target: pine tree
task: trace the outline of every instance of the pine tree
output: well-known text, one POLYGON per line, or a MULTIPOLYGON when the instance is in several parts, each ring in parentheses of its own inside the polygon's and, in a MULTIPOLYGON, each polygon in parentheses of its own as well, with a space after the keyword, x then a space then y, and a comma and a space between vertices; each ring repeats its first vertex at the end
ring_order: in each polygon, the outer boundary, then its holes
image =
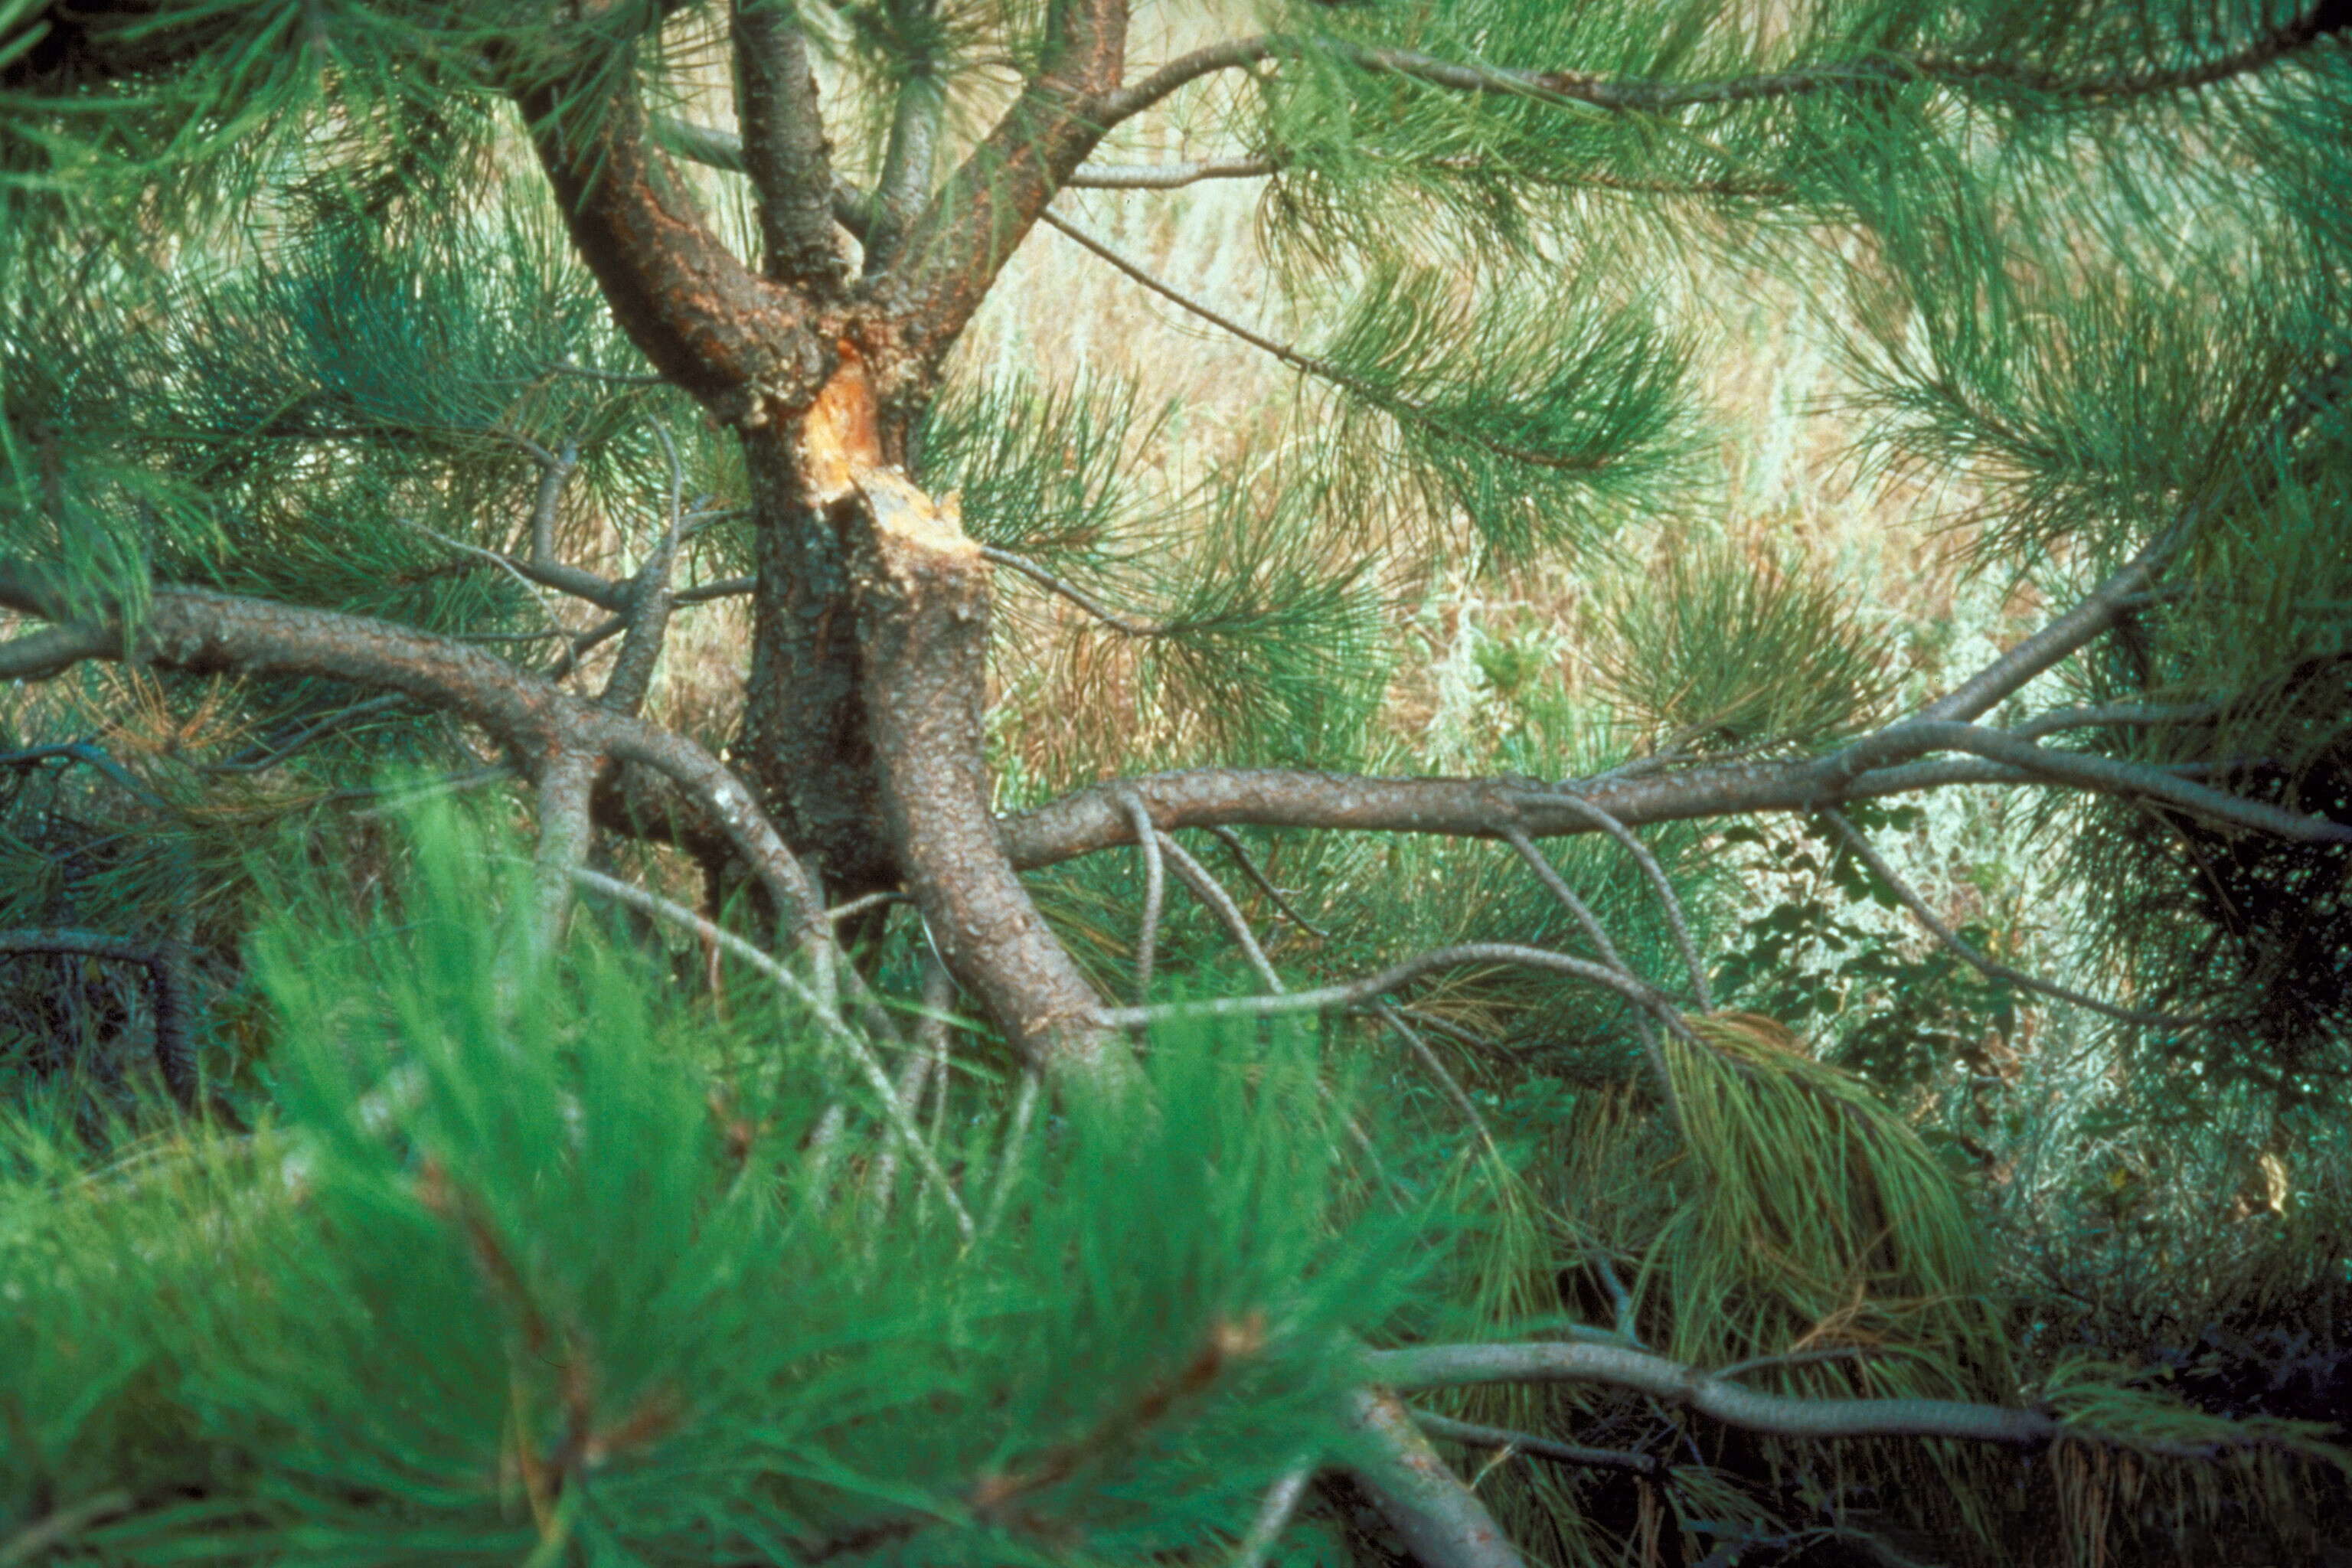
POLYGON ((0 3, 0 505, 2 925, 19 1100, 0 1254, 0 1560, 264 1562, 1731 1562, 1929 1531, 1952 1557, 2053 1563, 2200 1518, 2269 1562, 2309 1522, 2278 1500, 2342 1458, 2317 1427, 2207 1416, 2079 1357, 2031 1371, 1960 1189, 1908 1121, 1759 1010, 1819 900, 1753 920, 1738 871, 1752 860, 1912 914, 1986 1009, 2049 999, 2149 1091, 2291 1120, 2340 1109, 2352 981, 2352 59, 2341 0, 1763 4, 1274 1, 1195 18, 1216 41, 1143 58, 1124 0, 68 5, 0 3), (1708 537, 1724 479, 1707 456, 1706 265, 1739 268, 1835 321, 1871 419, 1860 470, 1964 486, 1967 568, 2051 608, 2021 641, 1923 697, 1818 564, 1708 537), (1296 381, 1288 427, 1198 484, 1150 466, 1175 406, 1070 364, 996 375, 959 349, 1040 227, 1296 381), (1410 586, 1615 563, 1593 626, 1608 721, 1568 704, 1442 777, 1381 722, 1410 586), (2079 984, 2033 975, 1949 925, 1882 851, 1913 803, 1968 789, 2039 812, 2089 933, 2079 984), (1264 316, 1171 287, 1057 196, 1255 184, 1264 316), (650 705, 679 626, 736 601, 749 612, 728 731, 650 705), (43 1058, 90 1033, 143 1042, 171 1110, 58 1089, 78 1072, 136 1084, 148 1067, 43 1058), (1022 743, 1024 680, 1124 715, 1022 743), (1587 1070, 1573 1116, 1545 1113, 1531 1037, 1587 1070), (1137 130, 1181 113, 1201 156, 1153 163, 1137 130), (1412 1053, 1413 1089, 1349 1059, 1375 1037, 1412 1053), (2144 1464, 2172 1507, 2120 1510, 2144 1464), (2058 1533, 2003 1512, 2072 1509, 2058 1533), (1497 1458, 1466 1475, 1433 1441, 1497 1458))

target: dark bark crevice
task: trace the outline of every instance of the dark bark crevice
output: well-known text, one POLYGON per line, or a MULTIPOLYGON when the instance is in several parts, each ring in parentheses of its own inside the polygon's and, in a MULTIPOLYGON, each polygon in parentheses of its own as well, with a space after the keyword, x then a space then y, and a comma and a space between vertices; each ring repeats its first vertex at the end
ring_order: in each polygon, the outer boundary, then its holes
POLYGON ((744 450, 752 489, 757 574, 743 727, 732 753, 796 847, 820 863, 824 884, 835 896, 853 896, 896 885, 898 868, 877 829, 880 817, 851 587, 850 530, 856 526, 854 497, 822 504, 810 490, 798 428, 745 431, 744 450))

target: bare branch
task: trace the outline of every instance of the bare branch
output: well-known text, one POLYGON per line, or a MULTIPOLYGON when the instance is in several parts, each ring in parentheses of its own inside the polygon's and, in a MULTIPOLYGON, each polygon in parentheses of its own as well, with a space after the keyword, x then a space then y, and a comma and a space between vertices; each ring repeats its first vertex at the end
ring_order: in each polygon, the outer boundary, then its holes
POLYGON ((566 439, 557 453, 545 454, 541 463, 541 478, 529 521, 528 533, 531 565, 542 568, 560 566, 556 556, 554 531, 563 489, 577 468, 579 454, 577 440, 566 439))
POLYGON ((197 1111, 200 1088, 193 1034, 194 1004, 184 970, 188 956, 179 944, 166 941, 150 942, 74 929, 22 929, 0 931, 0 954, 47 954, 79 956, 139 965, 146 972, 150 988, 156 1066, 169 1091, 184 1112, 197 1111))
POLYGON ((756 192, 766 275, 777 280, 829 296, 844 282, 844 269, 834 242, 830 208, 831 158, 804 38, 790 5, 783 0, 733 0, 729 13, 744 168, 756 192))
POLYGON ((1234 39, 1183 56, 1134 86, 1099 100, 1096 111, 1106 128, 1132 116, 1202 76, 1271 61, 1316 56, 1342 60, 1367 71, 1404 77, 1449 90, 1533 97, 1621 112, 1664 113, 1688 108, 1762 101, 1822 92, 1931 81, 1952 85, 1986 82, 2092 105, 2203 87, 2264 69, 2352 26, 2341 0, 2318 0, 2307 10, 2232 52, 2196 64, 2099 77, 2065 77, 2041 68, 1995 58, 1972 60, 1929 55, 1884 58, 1691 83, 1613 80, 1570 71, 1509 68, 1439 58, 1418 51, 1355 44, 1339 40, 1266 35, 1234 39))
POLYGON ((536 952, 545 953, 560 943, 572 904, 573 873, 584 866, 594 843, 589 806, 599 759, 593 752, 567 746, 551 756, 541 768, 538 784, 538 844, 534 871, 535 912, 531 938, 536 952))
MULTIPOLYGON (((947 88, 939 62, 927 49, 902 62, 902 73, 868 224, 860 237, 866 251, 864 272, 868 278, 881 274, 896 262, 905 236, 929 196, 937 165, 947 102, 947 88)), ((936 0, 892 0, 889 9, 902 37, 927 33, 937 7, 936 0)))
POLYGON ((980 553, 991 563, 1008 567, 1073 603, 1091 616, 1127 637, 1152 639, 1169 635, 1170 627, 1125 616, 1092 595, 1025 557, 995 547, 982 546, 980 553))
POLYGON ((304 727, 289 739, 273 746, 249 748, 243 757, 225 763, 203 764, 198 771, 209 774, 257 774, 279 765, 313 742, 352 721, 397 706, 404 700, 397 694, 385 694, 346 706, 304 727))
POLYGON ((1572 790, 1561 790, 1563 808, 1594 825, 1622 846, 1633 858, 1656 892, 1688 973, 1693 994, 1703 1012, 1715 1010, 1705 966, 1697 953, 1681 902, 1657 858, 1625 825, 1602 807, 1572 790))
POLYGON ((845 1023, 808 984, 783 965, 740 937, 685 907, 618 879, 581 867, 573 868, 573 879, 582 886, 692 931, 706 942, 722 947, 756 969, 803 1005, 826 1034, 844 1046, 882 1108, 887 1121, 909 1155, 943 1194, 967 1243, 976 1235, 973 1221, 942 1167, 918 1132, 908 1109, 865 1038, 845 1023))
POLYGON ((1491 1154, 1499 1155, 1486 1122, 1458 1081, 1418 1032, 1413 1030, 1393 1005, 1381 1002, 1370 1010, 1399 1035, 1455 1106, 1491 1154))
POLYGON ((1244 871, 1283 915, 1309 934, 1328 942, 1330 933, 1308 921, 1288 901, 1286 896, 1256 864, 1238 837, 1229 828, 1213 825, 1206 829, 1225 847, 1244 871))
POLYGON ((893 468, 861 468, 855 480, 873 524, 856 539, 856 626, 883 827, 906 885, 923 910, 940 954, 1025 1057, 1041 1068, 1119 1078, 1134 1071, 1129 1045, 1099 1019, 1100 999, 1047 927, 1003 848, 989 804, 990 784, 983 765, 991 594, 990 569, 961 526, 953 500, 935 502, 893 468))
POLYGON ((2122 1007, 2059 984, 2046 981, 1986 957, 1939 919, 1924 900, 1843 815, 1832 809, 1819 814, 1849 848, 1893 891, 1916 921, 1962 960, 1987 975, 2032 992, 2063 1000, 2125 1023, 2160 1027, 2185 1027, 2210 1020, 2122 1007))
MULTIPOLYGON (((488 731, 524 766, 534 769, 568 748, 650 767, 677 784, 706 814, 760 878, 800 940, 830 944, 815 889, 749 791, 709 752, 681 736, 584 701, 477 647, 380 620, 192 588, 158 587, 144 609, 136 657, 149 663, 196 672, 314 677, 393 691, 458 715, 488 731)), ((34 575, 0 562, 0 604, 44 616, 59 613, 55 597, 34 575)), ((102 657, 125 658, 119 630, 110 627, 93 643, 102 657)))
POLYGON ((1163 856, 1191 889, 1219 918, 1270 992, 1279 994, 1286 989, 1252 931, 1245 917, 1224 888, 1173 838, 1164 834, 1154 835, 1163 856))
POLYGON ((1443 1464, 1402 1403, 1384 1388, 1360 1388, 1347 1395, 1347 1425, 1363 1445, 1368 1457, 1352 1469, 1422 1568, 1526 1568, 1526 1562, 1472 1489, 1443 1464))
POLYGON ((1671 1001, 1643 984, 1607 967, 1541 949, 1506 943, 1465 943, 1437 949, 1413 956, 1370 976, 1351 982, 1285 994, 1217 998, 1147 1007, 1105 1009, 1100 1016, 1109 1025, 1129 1027, 1179 1018, 1274 1016, 1296 1012, 1328 1011, 1360 1006, 1384 997, 1432 971, 1465 963, 1517 965, 1564 973, 1608 988, 1653 1013, 1679 1032, 1686 1028, 1671 1001))
POLYGON ((1918 1398, 1810 1398, 1760 1392, 1652 1353, 1612 1345, 1540 1342, 1432 1345, 1366 1353, 1366 1375, 1401 1390, 1503 1383, 1589 1384, 1626 1389, 1740 1428, 1791 1437, 1931 1436, 2029 1447, 2050 1442, 2065 1430, 2055 1418, 2041 1411, 1948 1400, 1918 1398))
POLYGON ((2174 528, 2142 550, 2074 607, 2037 630, 1954 690, 1920 709, 1918 718, 1930 721, 1973 721, 2032 680, 2112 627, 2135 596, 2151 586, 2188 535, 2185 529, 2174 528))
MULTIPOLYGON (((952 978, 935 956, 925 957, 919 1019, 916 1038, 901 1064, 897 1085, 898 1097, 912 1119, 935 1073, 943 1081, 948 1070, 947 1049, 955 991, 952 978)), ((893 1141, 877 1152, 868 1184, 871 1211, 877 1219, 887 1215, 893 1201, 900 1144, 893 1141)), ((929 1146, 936 1160, 936 1128, 929 1146)))
POLYGON ((1836 760, 1842 771, 1867 772, 1881 755, 1905 756, 1942 750, 1962 751, 2013 766, 2040 776, 2103 794, 2144 796, 2216 821, 2298 841, 2352 845, 2352 828, 2299 815, 2263 801, 2231 795, 2158 768, 2072 752, 2053 752, 2006 732, 1959 722, 1918 719, 1901 722, 1855 744, 1836 760))
POLYGON ((2011 727, 2003 732, 2021 740, 2035 740, 2048 734, 2074 729, 2095 728, 2151 727, 2165 724, 2197 722, 2211 719, 2226 711, 2227 704, 2220 701, 2171 704, 2116 704, 2090 707, 2079 706, 2048 712, 2011 727))
POLYGON ((663 377, 694 396, 721 422, 752 427, 769 421, 771 407, 804 408, 833 370, 833 345, 814 330, 802 299, 741 264, 713 234, 683 181, 646 142, 646 118, 635 79, 628 73, 589 74, 573 80, 558 75, 527 83, 516 96, 576 248, 600 285, 618 324, 663 377))
POLYGON ((518 560, 511 555, 456 539, 412 520, 402 519, 404 525, 446 547, 490 563, 529 585, 547 587, 607 609, 619 610, 626 605, 625 588, 596 574, 551 559, 544 562, 518 560))
POLYGON ((1258 332, 1170 285, 1101 241, 1048 209, 1038 215, 1043 221, 1152 292, 1294 368, 1366 399, 1394 417, 1412 422, 1506 459, 1550 469, 1590 468, 1592 458, 1568 458, 1497 441, 1478 432, 1460 427, 1412 399, 1366 380, 1330 361, 1307 353, 1258 332))
POLYGON ((1223 70, 1245 67, 1276 58, 1280 43, 1269 36, 1253 36, 1225 41, 1192 52, 1162 66, 1137 83, 1099 95, 1091 106, 1094 120, 1106 130, 1146 110, 1192 82, 1223 70))
POLYGON ((1163 899, 1163 871, 1160 840, 1150 815, 1139 800, 1130 795, 1122 802, 1133 828, 1139 859, 1145 875, 1145 897, 1136 949, 1135 981, 1139 1006, 1148 1006, 1163 899))
POLYGON ((634 714, 641 710, 664 645, 676 597, 671 580, 684 528, 683 507, 684 475, 676 445, 667 429, 657 422, 653 426, 667 457, 670 479, 666 526, 658 542, 625 589, 627 605, 624 645, 597 702, 615 711, 634 714))
POLYGON ((1042 1076, 1034 1071, 1023 1071, 996 1176, 990 1192, 980 1228, 983 1234, 993 1230, 1006 1208, 1018 1170, 1018 1165, 1040 1096, 1042 1076))
POLYGON ((1283 1472, 1269 1488, 1249 1529, 1235 1552, 1229 1568, 1262 1568, 1289 1523, 1316 1470, 1312 1461, 1302 1460, 1283 1472))
POLYGON ((1206 181, 1265 177, 1280 170, 1280 161, 1272 158, 1252 157, 1190 162, 1151 165, 1081 164, 1066 184, 1066 188, 1131 190, 1139 189, 1174 189, 1206 181))
POLYGON ((1556 1383, 1594 1384, 1627 1390, 1738 1428, 1790 1438, 1934 1437, 2033 1448, 2067 1436, 2124 1447, 2163 1457, 2206 1459, 2234 1448, 2278 1445, 2284 1440, 2260 1431, 2208 1442, 2179 1442, 2079 1427, 2042 1410, 1934 1398, 1816 1398, 1760 1392, 1655 1354, 1620 1346, 1556 1342, 1435 1344, 1367 1352, 1362 1358, 1367 1376, 1399 1391, 1496 1384, 1556 1383))
POLYGON ((920 363, 934 365, 956 339, 1052 196, 1098 142, 1108 124, 1099 113, 1099 97, 1116 89, 1124 65, 1128 16, 1126 0, 1056 0, 1048 20, 1046 55, 1013 105, 922 209, 885 279, 885 300, 899 317, 905 344, 920 363))
MULTIPOLYGON (((1505 838, 1578 922, 1607 967, 1628 978, 1637 978, 1591 910, 1523 830, 1514 826, 1505 829, 1505 838)), ((1680 1108, 1670 1068, 1658 1038, 1647 1019, 1637 1015, 1637 1030, 1664 1099, 1674 1112, 1678 1129, 1681 1125, 1680 1108)), ((1704 974, 1693 964, 1693 973, 1702 998, 1706 997, 1704 974)), ((1679 910, 1669 889, 1666 892, 1670 918, 1679 918, 1679 910)), ((1646 851, 1618 824, 1625 840, 1634 842, 1637 853, 1646 858, 1646 851)), ((1705 1010, 1712 1011, 1711 1001, 1701 1001, 1705 1010)), ((1596 822, 1607 814, 1594 813, 1596 822)))
POLYGON ((64 625, 46 627, 0 645, 0 680, 41 680, 50 679, 84 659, 117 658, 115 635, 104 628, 82 625, 64 625))
POLYGON ((1646 1454, 1584 1447, 1518 1431, 1461 1421, 1415 1408, 1411 1411, 1412 1419, 1422 1431, 1433 1437, 1468 1447, 1515 1451, 1562 1464, 1594 1468, 1628 1469, 1645 1474, 1655 1474, 1661 1467, 1657 1459, 1646 1454))

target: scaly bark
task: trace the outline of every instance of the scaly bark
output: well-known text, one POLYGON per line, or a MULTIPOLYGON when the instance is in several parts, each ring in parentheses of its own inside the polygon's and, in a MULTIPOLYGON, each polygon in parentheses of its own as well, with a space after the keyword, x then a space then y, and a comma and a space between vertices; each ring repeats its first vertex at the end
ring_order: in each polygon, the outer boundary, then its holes
POLYGON ((990 805, 990 785, 983 761, 983 725, 990 615, 990 567, 961 526, 954 506, 936 504, 894 469, 877 468, 856 476, 873 523, 860 541, 856 586, 859 643, 866 658, 866 694, 886 830, 940 954, 960 980, 975 993, 1017 1049, 1045 1070, 1117 1076, 1125 1065, 1122 1042, 1099 1018, 1100 1002, 1045 923, 1007 858, 990 805))

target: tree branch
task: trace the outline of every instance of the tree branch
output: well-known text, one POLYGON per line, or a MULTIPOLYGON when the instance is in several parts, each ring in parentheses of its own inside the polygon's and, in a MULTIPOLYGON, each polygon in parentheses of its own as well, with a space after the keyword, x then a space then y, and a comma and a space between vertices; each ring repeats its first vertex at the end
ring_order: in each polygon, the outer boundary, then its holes
POLYGON ((804 1006, 824 1032, 843 1046, 883 1108, 886 1120, 904 1148, 944 1197, 967 1244, 975 1237, 974 1223, 947 1174, 919 1133, 909 1110, 864 1037, 841 1020, 835 1009, 791 971, 745 940, 684 907, 625 881, 581 867, 571 873, 580 885, 695 932, 705 942, 727 950, 762 973, 804 1006))
POLYGON ((633 77, 617 72, 614 81, 551 79, 529 85, 515 95, 576 247, 601 287, 619 325, 664 377, 688 392, 723 423, 754 426, 768 422, 772 405, 788 414, 805 407, 833 370, 833 348, 813 330, 802 300, 742 265, 711 233, 684 182, 646 142, 645 116, 633 77))
POLYGON ((1171 836, 1154 833, 1161 853, 1188 887, 1219 919, 1269 991, 1278 994, 1286 989, 1237 904, 1220 882, 1171 836))
POLYGON ((1376 1001, 1433 971, 1464 963, 1510 964, 1559 973, 1602 986, 1649 1011, 1677 1030, 1686 1028, 1671 1001, 1640 981, 1605 966, 1545 950, 1515 943, 1460 943, 1420 953, 1354 981, 1290 994, 1215 998, 1145 1007, 1105 1009, 1100 1016, 1108 1024, 1127 1028, 1170 1020, 1216 1017, 1265 1017, 1297 1012, 1329 1011, 1360 1006, 1376 1001))
POLYGON ((1444 59, 1425 53, 1328 38, 1265 35, 1229 40, 1181 58, 1122 92, 1106 95, 1097 110, 1107 130, 1203 76, 1262 63, 1321 56, 1374 74, 1401 76, 1438 88, 1470 93, 1502 93, 1579 104, 1617 112, 1659 114, 1692 108, 1765 101, 1822 92, 1928 81, 1948 85, 1992 84, 2091 105, 2200 88, 2266 69, 2352 27, 2352 6, 2344 0, 2317 0, 2310 8, 2232 52, 2193 64, 2099 76, 2069 77, 2032 65, 1995 58, 1963 59, 1934 55, 1891 56, 1705 81, 1682 83, 1607 79, 1574 71, 1515 68, 1444 59))
MULTIPOLYGON (((561 752, 575 748, 649 768, 677 784, 700 807, 753 869, 800 940, 830 942, 821 899, 747 788, 714 757, 689 740, 587 701, 468 644, 373 619, 199 589, 159 586, 144 609, 136 650, 125 650, 118 624, 85 629, 97 657, 126 658, 200 673, 302 676, 395 691, 434 708, 448 710, 490 732, 533 778, 561 752)), ((0 605, 46 616, 64 608, 38 575, 0 562, 0 605)))
POLYGON ((1359 1388, 1347 1395, 1347 1425, 1363 1451, 1351 1469, 1422 1568, 1526 1568, 1526 1562, 1477 1497, 1436 1455, 1402 1404, 1384 1388, 1359 1388))
POLYGON ((1633 1470, 1643 1474, 1655 1474, 1662 1467, 1654 1458, 1643 1453, 1583 1447, 1531 1434, 1462 1421, 1413 1408, 1411 1418, 1421 1430, 1435 1438, 1474 1447, 1513 1451, 1566 1465, 1633 1470))
POLYGON ((910 34, 924 34, 911 58, 907 58, 866 226, 860 237, 866 251, 863 271, 869 279, 888 269, 898 259, 904 238, 932 191, 946 105, 946 87, 929 35, 937 0, 891 0, 888 12, 903 40, 910 34))
POLYGON ((736 99, 744 166, 756 193, 766 276, 825 299, 839 291, 845 270, 835 243, 831 210, 832 173, 829 149, 803 32, 787 0, 734 0, 729 8, 736 99))
POLYGON ((1043 1070, 1121 1077, 1132 1070, 1125 1042, 1100 1018, 1098 998, 1045 924, 1008 859, 989 807, 990 785, 983 761, 990 600, 990 570, 950 503, 935 502, 893 469, 870 467, 855 477, 873 520, 857 540, 857 635, 868 687, 866 706, 885 831, 943 959, 1003 1028, 1013 1047, 1043 1070))
POLYGON ((1164 878, 1160 837, 1141 803, 1130 795, 1121 801, 1134 832, 1138 855, 1144 870, 1145 895, 1136 947, 1135 983, 1139 1006, 1149 1006, 1164 890, 1164 878))
POLYGON ((1826 809, 1819 815, 1857 857, 1885 883, 1918 923, 1961 959, 1988 976, 2035 993, 2066 1001, 2122 1022, 2158 1027, 2180 1027, 2210 1021, 2123 1007, 2056 983, 2046 981, 1984 956, 1939 919, 1921 897, 1874 848, 1868 839, 1840 812, 1826 809))
POLYGON ((1128 190, 1148 189, 1161 190, 1180 188, 1205 181, 1266 177, 1279 171, 1281 161, 1265 156, 1229 159, 1195 161, 1153 165, 1129 165, 1082 163, 1066 181, 1064 188, 1128 190))
POLYGON ((1561 1383, 1595 1384, 1625 1389, 1743 1429, 1797 1438, 1881 1436, 1941 1437, 2020 1446, 2047 1444, 2066 1429, 2045 1412, 1958 1401, 1923 1398, 1808 1398, 1758 1391, 1651 1353, 1612 1345, 1540 1342, 1430 1345, 1366 1353, 1366 1376, 1402 1391, 1501 1383, 1561 1383))
POLYGON ((1056 0, 1048 20, 1048 44, 1041 68, 995 126, 924 207, 908 234, 904 250, 882 280, 881 300, 898 320, 902 344, 922 366, 934 366, 960 334, 1003 268, 1050 200, 1097 144, 1107 127, 1099 110, 1099 96, 1117 89, 1124 63, 1128 14, 1126 0, 1056 0))
POLYGON ((1288 901, 1286 896, 1256 864, 1238 837, 1229 828, 1213 826, 1207 830, 1223 844, 1244 871, 1282 914, 1293 923, 1317 938, 1328 942, 1330 933, 1308 921, 1288 901))

